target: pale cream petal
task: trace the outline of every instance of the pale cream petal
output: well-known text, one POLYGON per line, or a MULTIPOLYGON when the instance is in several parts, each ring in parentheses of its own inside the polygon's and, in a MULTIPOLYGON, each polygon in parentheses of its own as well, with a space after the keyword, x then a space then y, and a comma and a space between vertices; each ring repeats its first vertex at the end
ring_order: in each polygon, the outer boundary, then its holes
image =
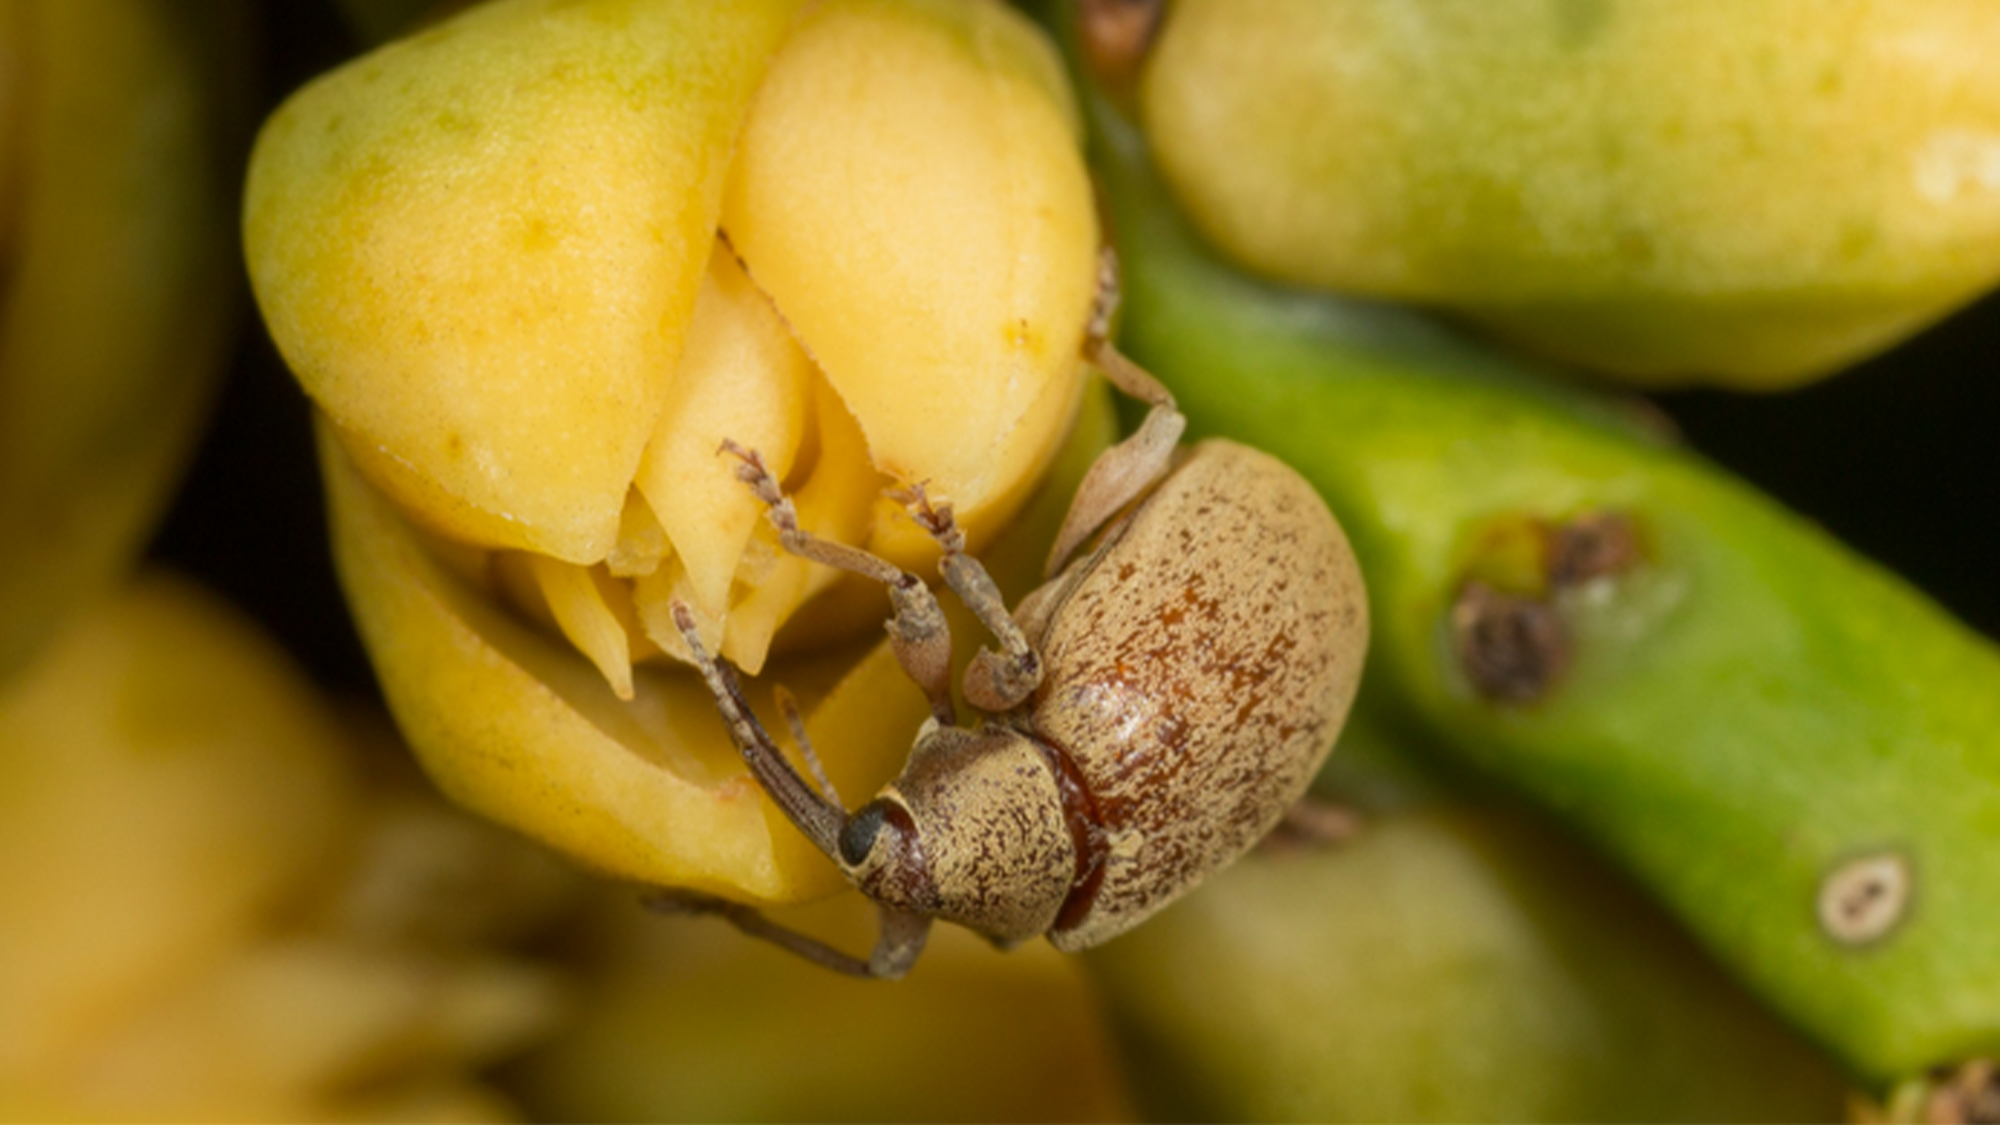
POLYGON ((716 616, 728 609, 729 587, 744 545, 763 514, 763 505, 735 475, 738 460, 719 451, 725 438, 757 452, 776 479, 789 473, 805 427, 812 366, 764 295, 752 286, 728 248, 718 244, 712 254, 688 330, 687 345, 674 371, 660 416, 635 480, 687 570, 695 604, 716 616))

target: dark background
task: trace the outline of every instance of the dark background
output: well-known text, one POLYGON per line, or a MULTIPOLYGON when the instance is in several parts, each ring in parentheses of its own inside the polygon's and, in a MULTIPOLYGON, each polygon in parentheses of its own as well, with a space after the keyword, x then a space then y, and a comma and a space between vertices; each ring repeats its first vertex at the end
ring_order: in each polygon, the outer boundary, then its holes
MULTIPOLYGON (((1769 397, 1696 390, 1651 397, 1677 421, 1691 444, 1818 522, 1855 548, 1905 576, 1990 637, 2000 638, 2000 431, 2000 296, 1985 299, 1893 351, 1804 390, 1769 397)), ((250 306, 243 293, 240 340, 209 431, 150 553, 154 559, 201 578, 262 620, 330 687, 358 695, 376 690, 332 576, 305 399, 284 370, 250 306)), ((263 0, 261 86, 266 112, 290 90, 359 50, 329 0, 263 0)))

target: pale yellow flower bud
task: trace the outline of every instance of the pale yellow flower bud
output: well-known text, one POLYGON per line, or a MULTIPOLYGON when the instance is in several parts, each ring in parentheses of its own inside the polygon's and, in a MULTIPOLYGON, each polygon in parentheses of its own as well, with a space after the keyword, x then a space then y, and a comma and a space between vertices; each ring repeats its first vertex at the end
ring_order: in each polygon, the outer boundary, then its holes
MULTIPOLYGON (((786 553, 721 442, 754 448, 795 503, 803 529, 929 573, 937 549, 884 490, 918 481, 952 504, 975 552, 1018 515, 1072 433, 1083 386, 1082 338, 1095 296, 1098 229, 1075 116, 1055 54, 1022 18, 998 3, 844 0, 809 5, 771 0, 495 0, 324 76, 272 116, 254 156, 244 222, 253 283, 273 337, 318 407, 344 580, 387 691, 425 764, 457 798, 619 875, 777 899, 831 889, 832 869, 772 813, 741 767, 704 690, 676 658, 686 652, 668 606, 688 603, 709 646, 753 675, 771 658, 870 635, 887 611, 879 588, 786 553)), ((905 750, 924 707, 882 652, 843 680, 854 655, 785 670, 817 733, 852 712, 818 749, 858 798, 905 750)))

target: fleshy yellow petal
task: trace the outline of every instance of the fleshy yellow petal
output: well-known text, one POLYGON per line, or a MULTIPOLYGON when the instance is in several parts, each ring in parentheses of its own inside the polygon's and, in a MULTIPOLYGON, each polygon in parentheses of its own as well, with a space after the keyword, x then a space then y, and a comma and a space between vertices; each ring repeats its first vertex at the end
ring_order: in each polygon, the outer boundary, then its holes
POLYGON ((527 554, 526 559, 541 592, 563 634, 603 673, 614 694, 623 701, 633 698, 631 649, 625 628, 608 604, 590 568, 581 567, 538 554, 527 554))
MULTIPOLYGON (((729 184, 722 225, 743 259, 860 423, 878 467, 901 480, 925 480, 956 503, 961 519, 974 528, 994 527, 1022 497, 1054 450, 1080 382, 1078 353, 1095 286, 1098 240, 1093 201, 1057 61, 1027 23, 1000 5, 833 0, 810 11, 760 89, 729 184)), ((900 560, 923 556, 927 546, 905 521, 883 519, 878 547, 900 560)))
POLYGON ((658 416, 710 252, 730 152, 754 91, 793 14, 790 0, 721 5, 663 0, 499 0, 358 60, 299 92, 267 122, 253 159, 245 206, 245 241, 254 285, 271 334, 308 392, 335 420, 373 478, 436 525, 478 542, 528 548, 579 564, 601 561, 614 545, 627 490, 658 416))
POLYGON ((716 246, 692 314, 687 346, 672 376, 656 430, 642 460, 635 484, 650 504, 687 572, 696 606, 718 618, 728 610, 731 583, 746 542, 763 515, 763 506, 735 475, 736 460, 718 451, 727 438, 757 452, 777 480, 787 476, 805 429, 812 365, 766 298, 752 286, 728 248, 716 246))

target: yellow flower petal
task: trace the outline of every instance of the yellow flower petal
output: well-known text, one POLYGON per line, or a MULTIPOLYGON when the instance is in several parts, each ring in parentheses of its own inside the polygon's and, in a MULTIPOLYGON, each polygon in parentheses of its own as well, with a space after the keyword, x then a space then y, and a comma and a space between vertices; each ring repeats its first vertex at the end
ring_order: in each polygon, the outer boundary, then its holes
POLYGON ((612 550, 628 488, 660 410, 710 252, 729 154, 755 88, 796 7, 785 0, 720 5, 664 0, 499 0, 358 60, 297 93, 266 124, 253 161, 245 205, 245 241, 253 282, 270 331, 294 372, 384 487, 461 537, 592 564, 612 550))
MULTIPOLYGON (((981 531, 1001 523, 1054 451, 1080 382, 1079 349, 1095 291, 1098 239, 1093 201, 1058 64, 1048 45, 1018 16, 1000 5, 831 0, 808 13, 761 88, 735 163, 722 223, 752 277, 771 297, 858 420, 878 468, 902 480, 925 480, 956 503, 961 521, 981 531)), ((901 521, 883 519, 877 546, 902 562, 925 556, 926 544, 901 521)))

